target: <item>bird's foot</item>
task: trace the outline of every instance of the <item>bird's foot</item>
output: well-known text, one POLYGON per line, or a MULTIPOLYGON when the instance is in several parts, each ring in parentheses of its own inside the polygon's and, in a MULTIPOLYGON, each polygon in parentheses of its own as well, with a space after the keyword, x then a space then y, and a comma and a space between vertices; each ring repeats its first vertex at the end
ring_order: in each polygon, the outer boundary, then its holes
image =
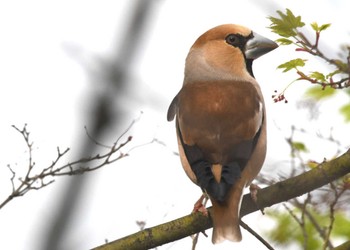
POLYGON ((208 210, 206 208, 206 204, 208 200, 208 195, 205 193, 203 193, 196 203, 195 202, 194 207, 192 213, 199 212, 206 216, 208 216, 208 210))
POLYGON ((259 189, 261 189, 258 185, 252 184, 251 184, 249 188, 251 197, 256 204, 257 202, 257 193, 259 189))
MULTIPOLYGON (((256 204, 257 205, 258 205, 257 202, 257 196, 258 190, 262 189, 257 185, 253 184, 251 184, 249 188, 251 197, 252 199, 256 204)), ((262 213, 263 215, 264 213, 263 209, 260 209, 260 210, 262 213)))

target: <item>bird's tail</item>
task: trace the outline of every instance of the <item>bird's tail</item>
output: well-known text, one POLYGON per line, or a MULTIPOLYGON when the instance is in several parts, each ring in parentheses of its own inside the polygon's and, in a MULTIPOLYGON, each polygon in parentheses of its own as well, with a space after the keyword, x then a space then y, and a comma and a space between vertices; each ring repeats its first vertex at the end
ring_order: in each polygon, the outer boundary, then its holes
POLYGON ((220 203, 212 199, 213 206, 211 215, 213 222, 213 228, 212 241, 214 244, 219 243, 226 240, 237 242, 241 241, 242 237, 239 224, 240 219, 239 215, 243 189, 244 185, 242 183, 238 182, 231 190, 228 196, 227 203, 220 203))

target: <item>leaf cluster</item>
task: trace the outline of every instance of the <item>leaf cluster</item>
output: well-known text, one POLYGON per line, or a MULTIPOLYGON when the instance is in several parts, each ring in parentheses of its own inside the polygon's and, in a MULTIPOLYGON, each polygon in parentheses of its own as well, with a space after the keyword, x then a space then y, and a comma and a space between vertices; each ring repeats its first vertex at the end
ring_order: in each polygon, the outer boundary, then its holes
MULTIPOLYGON (((303 58, 298 58, 292 59, 279 65, 277 68, 285 72, 293 70, 297 73, 298 78, 294 81, 299 81, 303 80, 315 86, 306 91, 306 96, 318 100, 334 96, 338 93, 337 89, 344 89, 350 87, 350 46, 346 47, 347 58, 346 60, 327 57, 319 48, 320 35, 332 25, 330 23, 322 24, 314 22, 309 25, 314 33, 313 39, 310 39, 305 36, 305 24, 302 20, 301 16, 296 16, 290 9, 286 9, 285 12, 277 11, 278 17, 271 16, 267 18, 271 21, 270 28, 275 33, 281 37, 276 40, 280 45, 287 46, 294 46, 296 52, 303 52, 314 58, 319 58, 328 66, 330 65, 332 69, 328 72, 321 72, 317 70, 306 72, 302 69, 309 61, 303 58)), ((350 103, 340 108, 341 115, 344 115, 346 121, 350 121, 350 103)), ((279 95, 273 95, 274 101, 277 102, 285 99, 285 89, 279 95)), ((350 92, 346 92, 350 96, 350 92)))
POLYGON ((283 44, 289 44, 293 43, 293 41, 288 39, 292 37, 297 39, 298 33, 298 28, 304 27, 305 23, 301 21, 301 16, 295 16, 290 9, 286 9, 286 14, 281 11, 277 11, 277 12, 280 17, 281 18, 271 17, 273 16, 268 17, 270 20, 272 24, 270 25, 270 29, 275 33, 279 35, 284 38, 281 38, 276 41, 279 42, 283 44))

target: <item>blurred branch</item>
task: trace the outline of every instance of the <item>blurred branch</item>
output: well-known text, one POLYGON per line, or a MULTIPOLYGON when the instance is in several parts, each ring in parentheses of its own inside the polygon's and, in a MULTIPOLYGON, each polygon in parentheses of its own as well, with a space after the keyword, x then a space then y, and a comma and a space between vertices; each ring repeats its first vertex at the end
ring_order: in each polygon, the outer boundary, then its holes
POLYGON ((350 241, 347 241, 337 247, 336 247, 332 250, 349 250, 350 248, 350 241))
POLYGON ((35 172, 35 163, 33 160, 33 141, 30 140, 30 133, 27 129, 27 125, 24 125, 23 129, 13 126, 23 137, 27 147, 29 157, 27 169, 24 177, 18 177, 19 183, 15 182, 16 172, 10 165, 7 166, 11 172, 12 176, 11 177, 12 192, 4 201, 0 203, 0 210, 13 199, 24 195, 31 190, 39 190, 51 184, 55 181, 54 177, 78 175, 97 170, 118 160, 127 156, 129 154, 122 153, 121 149, 133 139, 130 135, 124 142, 120 143, 119 142, 122 136, 129 131, 133 123, 132 123, 122 135, 112 145, 107 147, 107 152, 83 158, 66 163, 59 166, 59 164, 64 156, 71 150, 67 148, 62 152, 58 146, 57 149, 57 157, 46 167, 42 168, 39 172, 35 172))
MULTIPOLYGON (((99 139, 111 128, 120 125, 125 108, 125 104, 120 101, 126 94, 132 84, 127 84, 131 66, 137 57, 138 48, 142 45, 144 40, 142 36, 145 33, 149 18, 153 12, 156 0, 151 1, 137 0, 132 2, 129 19, 122 25, 125 29, 123 33, 116 36, 121 40, 120 47, 114 49, 111 59, 94 60, 99 63, 97 73, 95 68, 88 68, 92 81, 96 83, 96 87, 93 92, 94 96, 87 102, 91 103, 89 116, 91 119, 89 126, 93 138, 99 139)), ((84 175, 71 178, 65 187, 64 193, 61 199, 57 203, 57 211, 52 217, 49 230, 45 229, 46 236, 41 236, 43 243, 42 249, 48 249, 55 250, 71 248, 67 235, 68 229, 73 220, 74 213, 79 201, 78 197, 81 196, 86 189, 84 188, 88 181, 84 175)), ((95 147, 88 143, 84 143, 81 150, 81 155, 91 155, 95 151, 95 147)))
POLYGON ((330 221, 328 226, 326 230, 326 234, 324 238, 323 238, 325 242, 324 243, 323 249, 326 250, 328 246, 332 248, 332 245, 330 240, 331 234, 332 231, 334 226, 335 220, 335 216, 336 210, 335 208, 340 198, 344 193, 347 189, 345 188, 339 191, 333 182, 332 182, 328 185, 330 185, 335 197, 334 198, 330 205, 330 211, 329 215, 330 221))
MULTIPOLYGON (((310 192, 336 180, 350 172, 350 150, 339 157, 327 162, 323 162, 311 170, 295 177, 276 183, 268 187, 258 190, 258 196, 257 205, 252 199, 250 194, 244 195, 241 208, 241 217, 264 208, 280 203, 310 192)), ((146 249, 153 248, 171 242, 175 241, 194 234, 203 231, 212 227, 212 222, 210 218, 199 213, 195 213, 157 226, 151 228, 147 228, 139 232, 100 246, 95 248, 95 250, 129 249, 146 249)), ((208 209, 210 215, 211 208, 208 209)))

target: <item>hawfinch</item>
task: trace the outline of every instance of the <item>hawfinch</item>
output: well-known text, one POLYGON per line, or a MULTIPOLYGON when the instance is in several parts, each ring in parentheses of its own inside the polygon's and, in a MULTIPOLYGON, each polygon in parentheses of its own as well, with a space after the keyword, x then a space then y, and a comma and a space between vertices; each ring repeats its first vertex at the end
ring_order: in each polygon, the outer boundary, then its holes
POLYGON ((213 225, 212 243, 219 243, 226 239, 232 241, 241 241, 242 237, 239 225, 239 215, 243 189, 250 184, 260 171, 266 155, 266 118, 264 100, 259 85, 255 79, 252 70, 253 60, 278 47, 276 43, 242 26, 230 24, 226 24, 211 29, 199 37, 189 51, 186 61, 183 86, 170 105, 167 116, 168 121, 172 121, 176 115, 176 128, 181 162, 186 173, 193 182, 201 187, 211 200, 213 208, 211 214, 213 225))

